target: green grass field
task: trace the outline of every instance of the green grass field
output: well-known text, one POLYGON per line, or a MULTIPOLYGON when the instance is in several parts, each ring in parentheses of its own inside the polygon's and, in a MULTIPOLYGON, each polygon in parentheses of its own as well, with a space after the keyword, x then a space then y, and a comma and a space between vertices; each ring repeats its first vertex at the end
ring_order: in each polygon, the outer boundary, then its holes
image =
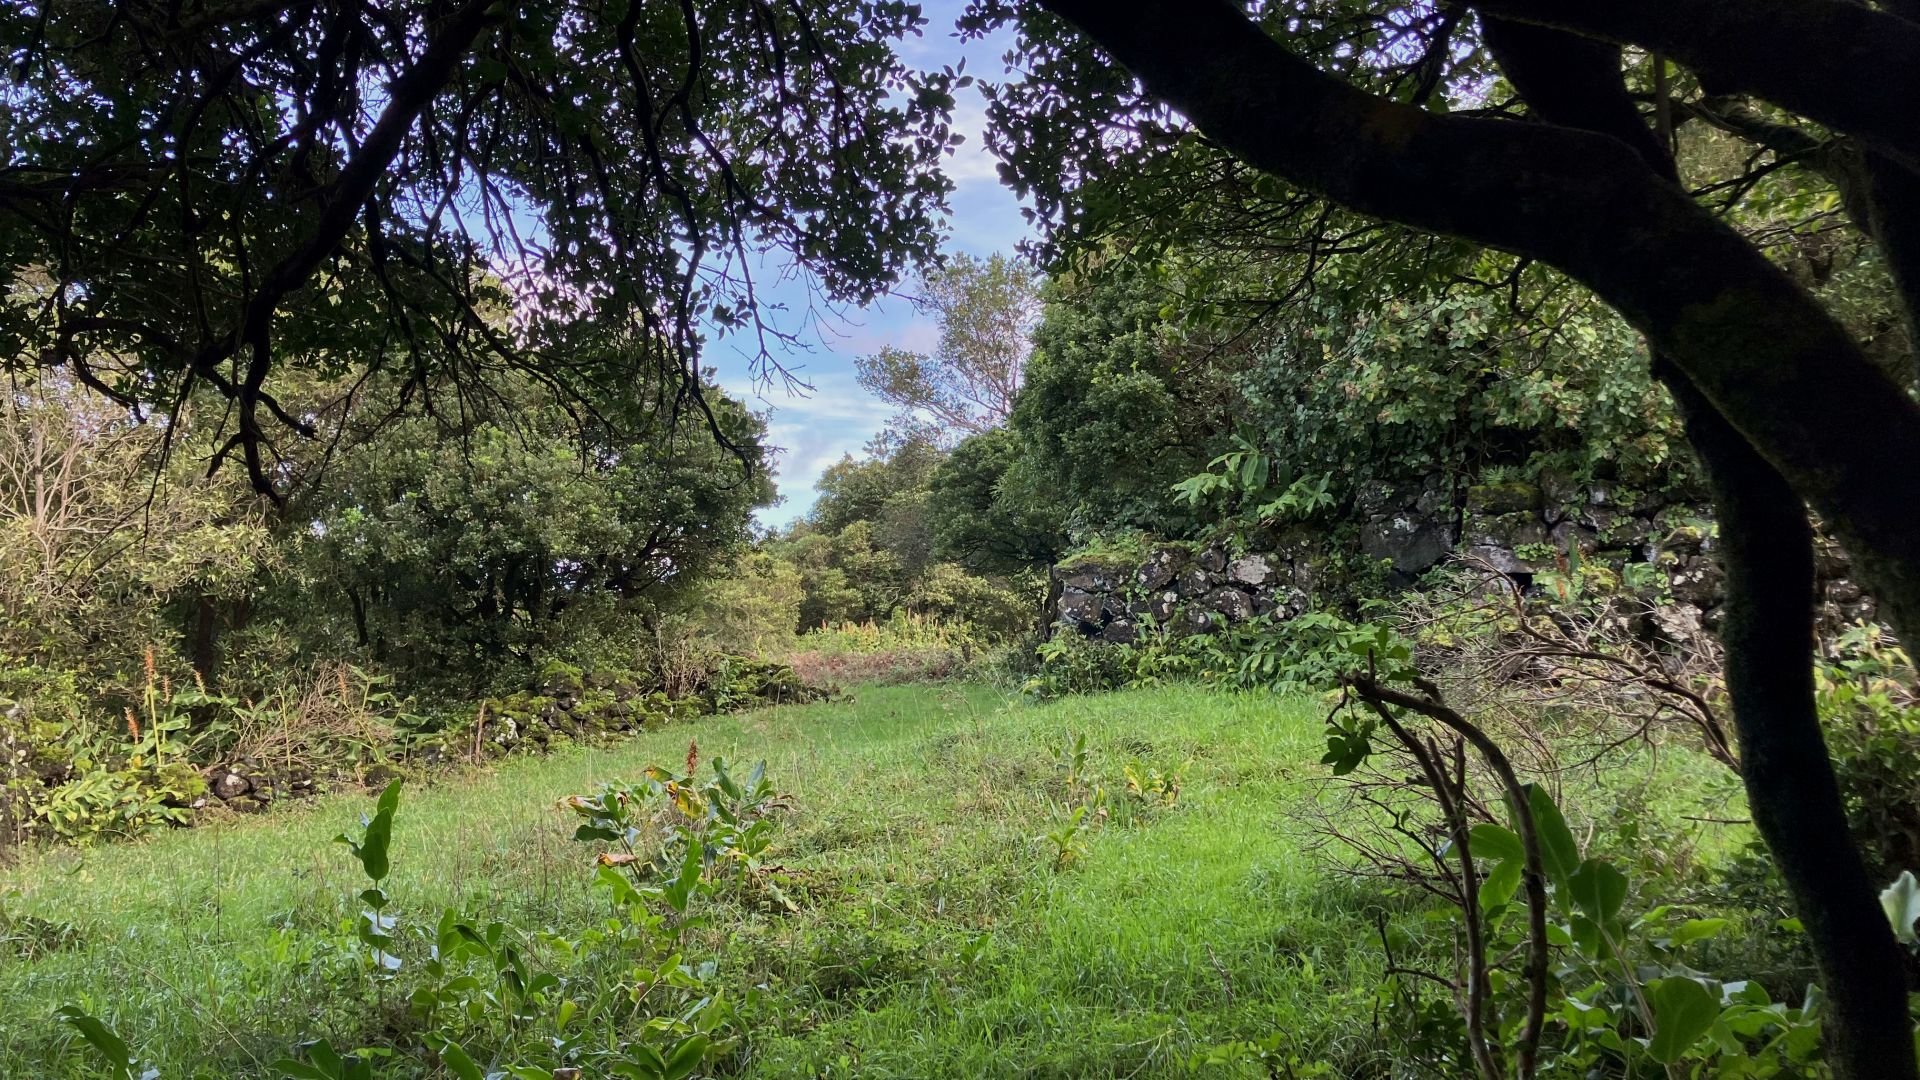
MULTIPOLYGON (((768 760, 771 775, 798 800, 775 854, 795 875, 799 914, 731 911, 719 955, 726 982, 766 988, 738 1064, 753 1076, 1181 1075, 1197 1047, 1295 1027, 1343 1057, 1364 1049, 1333 1045, 1365 1035, 1336 1022, 1340 1002, 1375 981, 1375 960, 1352 910, 1365 897, 1310 868, 1289 817, 1322 746, 1312 704, 1181 689, 1125 693, 1036 705, 981 688, 864 689, 849 701, 709 719, 645 735, 620 746, 510 762, 489 773, 407 791, 398 817, 390 892, 399 911, 429 919, 445 904, 551 926, 597 918, 605 902, 589 885, 591 848, 575 843, 555 799, 654 763, 679 763, 694 737, 704 756, 768 760), (1050 845, 1034 839, 1052 826, 1057 749, 1067 729, 1086 734, 1093 767, 1116 777, 1125 761, 1190 767, 1178 806, 1138 822, 1092 829, 1084 856, 1057 873, 1050 845)), ((346 850, 330 841, 372 803, 367 796, 333 796, 304 809, 107 848, 53 851, 9 873, 10 910, 72 925, 71 940, 17 944, 0 962, 0 1060, 17 1064, 6 1076, 86 1075, 81 1045, 50 1014, 61 1003, 79 1003, 108 1021, 168 1077, 250 1075, 298 1041, 323 1035, 352 1046, 378 1021, 325 961, 364 884, 346 850)))
MULTIPOLYGON (((700 943, 740 1008, 747 1033, 720 1072, 758 1077, 1187 1076, 1196 1051, 1285 1032, 1288 1050, 1346 1075, 1377 1071, 1391 1055, 1373 1042, 1373 1009, 1381 968, 1374 921, 1383 899, 1314 856, 1300 809, 1324 773, 1318 703, 1172 687, 1034 703, 978 686, 864 689, 839 702, 710 718, 647 734, 611 748, 573 750, 405 791, 396 824, 393 875, 384 883, 404 924, 430 925, 446 905, 525 927, 584 928, 607 916, 606 895, 591 886, 593 847, 572 841, 575 818, 555 801, 655 763, 679 765, 696 738, 703 759, 767 760, 771 777, 796 799, 771 856, 788 869, 798 912, 728 900, 700 943), (1127 763, 1187 770, 1178 805, 1088 829, 1084 853, 1062 870, 1042 834, 1057 826, 1063 783, 1056 759, 1068 731, 1085 734, 1090 768, 1111 785, 1127 763)), ((110 847, 49 850, 7 874, 11 936, 0 951, 0 1076, 97 1076, 75 1035, 52 1012, 71 1003, 105 1019, 169 1079, 274 1076, 266 1063, 319 1036, 339 1047, 408 1044, 405 1005, 374 997, 344 947, 364 878, 346 849, 330 841, 373 805, 369 795, 340 795, 257 818, 110 847)), ((394 1062, 391 1076, 420 1075, 418 1044, 410 1064, 394 1062)))
MULTIPOLYGON (((851 701, 700 720, 605 749, 578 749, 407 792, 400 805, 389 890, 404 918, 459 904, 482 917, 557 924, 598 918, 606 903, 589 887, 591 847, 575 844, 557 799, 651 764, 683 761, 691 737, 705 756, 760 760, 798 803, 775 853, 796 876, 797 916, 734 911, 719 955, 726 981, 766 988, 740 1062, 752 1076, 1151 1076, 1181 1073, 1197 1047, 1309 1023, 1325 1043, 1357 1035, 1331 1025, 1339 998, 1375 979, 1373 953, 1354 938, 1354 889, 1314 873, 1287 814, 1322 747, 1318 719, 1310 704, 1167 689, 1036 705, 981 688, 910 687, 860 691, 851 701), (1085 853, 1063 872, 1039 837, 1052 826, 1057 754, 1067 729, 1086 734, 1094 770, 1115 777, 1126 760, 1172 768, 1192 759, 1180 805, 1136 822, 1091 829, 1085 853)), ((329 842, 372 803, 368 796, 335 796, 295 811, 118 846, 53 851, 8 873, 12 911, 72 925, 66 940, 18 943, 0 962, 0 1060, 17 1065, 7 1076, 86 1075, 82 1046, 51 1012, 73 1002, 106 1019, 168 1076, 247 1076, 303 1039, 358 1043, 376 1021, 325 961, 364 885, 345 848, 329 842)))

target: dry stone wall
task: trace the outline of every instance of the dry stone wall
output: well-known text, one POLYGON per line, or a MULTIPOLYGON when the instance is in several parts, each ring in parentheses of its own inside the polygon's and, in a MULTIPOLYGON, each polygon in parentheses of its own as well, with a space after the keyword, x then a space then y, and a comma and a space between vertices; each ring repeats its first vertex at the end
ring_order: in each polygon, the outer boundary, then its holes
MULTIPOLYGON (((1353 552, 1383 569, 1389 586, 1406 588, 1447 559, 1465 559, 1507 574, 1523 586, 1533 587, 1536 574, 1565 568, 1571 555, 1671 599, 1651 612, 1654 632, 1683 640, 1716 623, 1725 580, 1715 557, 1710 511, 1700 504, 1664 501, 1598 484, 1580 486, 1486 483, 1451 489, 1437 476, 1410 490, 1381 493, 1358 506, 1358 539, 1348 530, 1337 552, 1329 532, 1298 531, 1243 551, 1173 543, 1148 546, 1144 555, 1092 555, 1069 561, 1054 571, 1055 615, 1061 625, 1110 642, 1133 642, 1148 623, 1193 635, 1270 613, 1284 619, 1335 600, 1339 582, 1329 581, 1329 566, 1351 565, 1353 552)), ((1835 544, 1822 541, 1819 562, 1821 616, 1829 627, 1875 617, 1874 603, 1851 578, 1847 559, 1835 544)))

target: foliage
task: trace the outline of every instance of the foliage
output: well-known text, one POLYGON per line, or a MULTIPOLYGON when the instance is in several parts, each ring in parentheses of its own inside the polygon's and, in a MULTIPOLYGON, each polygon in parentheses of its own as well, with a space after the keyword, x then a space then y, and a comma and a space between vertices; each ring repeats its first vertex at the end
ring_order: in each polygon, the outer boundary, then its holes
POLYGON ((977 660, 988 656, 991 639, 971 624, 908 613, 899 613, 883 622, 824 624, 797 638, 786 658, 803 682, 816 686, 936 682, 960 676, 977 660))
POLYGON ((1214 686, 1279 693, 1296 693, 1323 688, 1359 663, 1353 647, 1374 641, 1375 628, 1326 612, 1310 612, 1288 620, 1261 616, 1202 634, 1186 634, 1149 624, 1135 642, 1117 645, 1094 641, 1072 630, 1062 631, 1038 647, 1041 669, 1026 685, 1027 692, 1044 697, 1159 685, 1167 681, 1190 680, 1214 686))
MULTIPOLYGON (((731 1002, 709 987, 713 966, 685 961, 706 900, 729 876, 757 880, 779 813, 787 807, 758 766, 742 785, 716 759, 712 783, 699 785, 686 778, 652 767, 642 788, 608 786, 599 797, 575 796, 566 803, 587 819, 575 839, 596 842, 623 838, 625 854, 599 856, 596 884, 607 893, 617 917, 583 932, 476 921, 456 908, 445 908, 434 925, 403 929, 382 882, 388 879, 400 781, 388 785, 358 836, 341 835, 371 883, 357 898, 367 906, 352 923, 368 980, 406 991, 405 1003, 417 1027, 395 1044, 341 1053, 326 1038, 310 1042, 272 1065, 277 1075, 338 1080, 370 1075, 375 1061, 397 1057, 436 1062, 457 1076, 555 1077, 587 1067, 644 1080, 682 1080, 726 1049, 736 1022, 731 1002), (624 980, 583 984, 540 969, 541 959, 596 955, 630 965, 631 995, 624 980), (631 813, 655 804, 673 839, 659 877, 632 852, 638 829, 631 813), (612 1039, 589 1037, 604 1027, 612 1039)), ((58 1016, 79 1030, 103 1060, 130 1077, 158 1078, 159 1070, 143 1070, 120 1036, 82 1008, 69 1005, 58 1016)))
MULTIPOLYGON (((884 621, 904 614, 970 624, 987 638, 1004 639, 1029 625, 1038 587, 1030 575, 1030 559, 971 558, 979 553, 954 548, 961 513, 955 500, 980 496, 980 492, 963 493, 962 469, 978 459, 976 448, 1001 437, 997 431, 972 438, 951 454, 918 435, 892 442, 876 438, 864 460, 846 459, 828 469, 818 485, 821 496, 809 516, 782 536, 764 542, 761 550, 797 570, 801 589, 797 629, 803 632, 834 624, 884 621)), ((977 525, 997 529, 998 519, 977 525)))
POLYGON ((922 491, 943 459, 945 453, 928 438, 910 436, 891 444, 879 439, 869 445, 866 457, 858 461, 850 455, 826 469, 816 486, 819 495, 809 516, 811 523, 826 533, 836 533, 861 520, 878 526, 900 498, 922 491))
POLYGON ((168 426, 142 423, 95 391, 53 374, 13 384, 0 402, 0 650, 44 664, 84 670, 94 681, 134 683, 144 645, 179 642, 191 654, 188 629, 204 609, 250 602, 261 594, 264 578, 286 560, 287 546, 276 542, 260 502, 235 483, 203 478, 167 457, 203 444, 202 413, 192 406, 181 410, 168 426))
MULTIPOLYGON (((676 774, 656 765, 649 768, 640 784, 604 784, 596 794, 570 797, 565 804, 586 820, 575 831, 575 840, 618 845, 618 849, 598 856, 602 869, 614 869, 638 883, 652 877, 674 881, 668 889, 679 889, 687 866, 697 866, 705 881, 763 889, 774 901, 789 909, 795 906, 775 881, 778 870, 762 859, 771 844, 778 816, 792 808, 792 797, 778 792, 766 775, 766 762, 758 762, 743 780, 734 780, 723 758, 712 759, 713 778, 703 783, 697 778, 698 746, 690 743, 685 774, 676 774)), ((663 895, 671 902, 683 894, 671 891, 663 895)))
MULTIPOLYGON (((1589 300, 1563 300, 1564 282, 1539 282, 1537 299, 1516 310, 1507 300, 1486 295, 1444 294, 1428 297, 1360 292, 1323 298, 1297 314, 1239 379, 1246 420, 1295 474, 1337 477, 1336 496, 1344 502, 1374 485, 1402 485, 1433 473, 1476 476, 1504 466, 1531 480, 1544 474, 1582 482, 1599 477, 1639 487, 1686 492, 1690 481, 1678 424, 1664 393, 1654 386, 1639 339, 1617 318, 1589 300)), ((1492 278, 1506 271, 1496 259, 1478 271, 1492 278)))
POLYGON ((895 45, 925 23, 913 5, 846 0, 771 10, 745 0, 666 12, 556 0, 512 6, 408 4, 383 12, 314 8, 263 24, 245 3, 217 2, 183 25, 167 4, 12 6, 0 22, 0 46, 10 58, 0 142, 19 165, 0 191, 0 352, 18 369, 48 357, 129 407, 168 414, 197 384, 234 403, 232 440, 207 448, 215 465, 234 456, 263 491, 277 484, 267 431, 317 432, 285 392, 307 373, 333 379, 360 363, 389 364, 451 415, 530 374, 584 407, 629 387, 668 403, 689 436, 704 423, 697 353, 703 325, 771 343, 784 332, 755 289, 754 250, 770 250, 833 299, 863 303, 933 255, 949 183, 936 166, 955 139, 948 122, 957 73, 909 71, 895 45), (511 306, 514 333, 488 330, 489 319, 511 306), (206 70, 205 57, 241 59, 224 76, 206 70))
POLYGON ((425 418, 388 424, 327 475, 298 508, 312 523, 298 580, 300 604, 311 605, 313 592, 338 597, 337 624, 320 624, 320 642, 346 635, 375 660, 418 681, 431 677, 471 681, 506 661, 526 662, 588 624, 615 636, 638 603, 667 607, 674 592, 690 592, 745 542, 751 512, 773 499, 761 442, 765 424, 736 404, 713 393, 710 407, 739 457, 705 438, 665 435, 644 402, 601 402, 602 413, 617 416, 581 429, 556 401, 530 391, 514 411, 456 434, 425 418), (650 432, 639 440, 623 436, 630 429, 650 432))
POLYGON ((1035 279, 1031 269, 997 252, 984 260, 964 254, 949 256, 944 265, 925 275, 918 289, 918 305, 931 312, 940 325, 940 344, 930 356, 891 346, 855 361, 859 384, 875 396, 902 409, 894 428, 905 432, 929 428, 938 441, 984 433, 1006 423, 1022 383, 1036 301, 1035 279))
MULTIPOLYGON (((1775 1002, 1757 979, 1717 979, 1701 969, 1700 948, 1750 913, 1707 914, 1653 891, 1678 884, 1657 878, 1639 883, 1612 860, 1582 848, 1552 797, 1539 784, 1527 784, 1505 797, 1506 820, 1490 820, 1488 808, 1501 804, 1473 787, 1503 784, 1505 757, 1488 756, 1486 770, 1468 766, 1464 740, 1478 749, 1480 733, 1441 705, 1404 706, 1381 700, 1364 681, 1348 704, 1369 703, 1382 726, 1377 750, 1362 744, 1356 759, 1335 765, 1336 775, 1364 767, 1328 825, 1334 838, 1362 855, 1362 872, 1400 878, 1441 901, 1426 917, 1453 938, 1454 969, 1437 973, 1391 959, 1393 953, 1423 946, 1407 933, 1382 932, 1390 957, 1397 1041, 1411 1059, 1443 1072, 1525 1076, 1654 1075, 1679 1068, 1710 1076, 1803 1076, 1820 1074, 1821 1051, 1817 991, 1809 989, 1800 1005, 1775 1002), (1405 727, 1429 715, 1445 719, 1416 735, 1405 727), (1434 998, 1434 985, 1463 987, 1465 994, 1434 998), (1539 886, 1521 889, 1539 866, 1539 886), (1410 770, 1428 783, 1396 779, 1410 770)), ((1336 746, 1345 738, 1329 724, 1336 746)), ((1340 730, 1363 726, 1347 719, 1340 730)))
MULTIPOLYGON (((1071 532, 1139 527, 1179 536, 1185 519, 1168 493, 1172 483, 1199 470, 1227 427, 1228 402, 1208 356, 1206 341, 1190 342, 1182 329, 1163 320, 1164 285, 1150 273, 1089 280, 1055 277, 1043 291, 1044 308, 1036 329, 1026 385, 1008 425, 1021 441, 1021 469, 1030 471, 1029 489, 1047 494, 1044 502, 1071 532)), ((1002 473, 1017 475, 1011 463, 1002 473)))
POLYGON ((696 593, 694 613, 704 638, 748 652, 765 654, 787 645, 800 627, 805 588, 801 571, 794 561, 779 558, 763 544, 741 553, 696 593))
POLYGON ((1905 651, 1877 625, 1856 625, 1825 644, 1816 672, 1816 692, 1824 729, 1854 836, 1875 878, 1884 881, 1920 865, 1920 800, 1912 782, 1916 762, 1920 762, 1920 702, 1913 697, 1914 671, 1905 651))
POLYGON ((1034 483, 1034 472, 1024 456, 1019 436, 1008 428, 999 428, 966 438, 955 446, 930 479, 925 511, 931 523, 934 555, 977 571, 1015 571, 1055 563, 1066 547, 1061 511, 1034 483))

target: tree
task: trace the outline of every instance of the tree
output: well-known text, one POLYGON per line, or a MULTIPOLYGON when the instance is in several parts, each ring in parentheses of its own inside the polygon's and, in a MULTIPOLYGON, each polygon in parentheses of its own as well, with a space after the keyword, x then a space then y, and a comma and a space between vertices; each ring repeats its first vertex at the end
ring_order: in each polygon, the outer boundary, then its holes
POLYGON ((1068 547, 1057 498, 1044 497, 1033 482, 1032 469, 1017 435, 1005 428, 980 433, 960 442, 933 475, 925 506, 931 524, 934 555, 977 571, 1008 573, 1052 565, 1068 547))
POLYGON ((290 370, 336 378, 358 365, 389 370, 453 415, 531 372, 580 406, 645 385, 666 418, 691 417, 724 438, 699 374, 698 337, 712 328, 756 337, 763 364, 785 332, 760 302, 753 270, 768 250, 831 298, 863 303, 933 255, 948 184, 936 166, 950 144, 951 72, 914 73, 897 61, 893 42, 924 24, 916 7, 887 0, 730 0, 662 5, 591 0, 412 0, 374 5, 325 0, 276 8, 268 19, 253 0, 86 2, 9 3, 0 15, 6 109, 0 116, 0 352, 11 366, 59 366, 125 408, 172 414, 202 387, 233 404, 211 464, 238 457, 256 488, 276 495, 280 438, 314 433, 310 417, 283 399, 290 370))
POLYGON ((1035 332, 1035 353, 1026 387, 1009 427, 1020 439, 1025 470, 1055 504, 1055 514, 1073 532, 1133 527, 1179 534, 1191 524, 1175 506, 1170 485, 1200 469, 1217 451, 1230 424, 1223 381, 1208 359, 1213 348, 1163 317, 1171 295, 1161 273, 1116 273, 1095 278, 1055 278, 1045 288, 1046 306, 1035 332))
POLYGON ((136 422, 122 408, 55 371, 10 389, 0 401, 0 651, 55 667, 71 666, 106 681, 137 669, 145 650, 187 639, 190 660, 201 675, 213 675, 215 621, 221 608, 246 605, 259 590, 263 573, 281 561, 265 509, 243 486, 164 464, 167 442, 193 444, 203 439, 200 409, 183 409, 172 429, 136 422))
POLYGON ((838 532, 856 521, 878 522, 884 518, 888 504, 923 491, 945 454, 925 438, 910 437, 892 444, 878 439, 869 445, 865 456, 858 460, 849 455, 825 469, 816 484, 818 498, 808 517, 812 524, 828 532, 838 532))
POLYGON ((924 277, 920 302, 939 319, 941 335, 937 351, 928 356, 890 346, 856 361, 859 385, 902 410, 901 428, 909 431, 925 416, 946 433, 976 434, 1007 422, 1021 387, 1029 348, 1028 339, 1038 306, 1034 274, 1021 263, 997 253, 985 260, 962 254, 951 257, 944 266, 924 277))
MULTIPOLYGON (((1885 10, 1819 0, 1727 5, 1708 0, 1582 5, 1543 0, 1468 0, 1487 48, 1466 41, 1475 27, 1457 11, 1384 3, 1335 12, 1268 4, 1254 17, 1229 0, 1039 0, 1022 18, 1028 86, 1000 99, 994 112, 1016 176, 1048 216, 1077 182, 1101 173, 1108 147, 1159 147, 1202 136, 1251 166, 1356 212, 1554 265, 1591 290, 1648 338, 1657 375, 1674 395, 1713 489, 1730 585, 1723 641, 1751 808, 1802 915, 1829 995, 1828 1030, 1836 1072, 1845 1078, 1918 1076, 1896 946, 1850 838, 1814 708, 1809 650, 1813 569, 1808 504, 1839 534, 1903 640, 1920 645, 1920 474, 1883 465, 1920 454, 1920 410, 1813 297, 1679 184, 1661 121, 1673 104, 1665 76, 1654 79, 1655 124, 1648 125, 1626 83, 1626 44, 1680 61, 1714 96, 1751 95, 1843 134, 1866 161, 1865 225, 1895 268, 1913 266, 1920 136, 1908 110, 1920 73, 1920 8, 1904 0, 1885 10), (1451 107, 1476 104, 1468 93, 1435 93, 1446 78, 1482 75, 1489 55, 1519 94, 1529 120, 1451 107)), ((975 25, 1010 14, 1009 5, 982 4, 975 25)), ((1911 318, 1915 277, 1896 271, 1911 318)))
MULTIPOLYGON (((385 424, 344 456, 293 510, 313 535, 296 603, 310 608, 314 594, 338 596, 351 638, 385 665, 419 677, 484 675, 494 667, 553 647, 568 621, 593 621, 667 604, 728 562, 747 542, 753 509, 772 504, 773 491, 762 458, 763 421, 742 406, 709 389, 714 415, 731 445, 753 456, 749 471, 701 431, 634 441, 626 432, 647 429, 648 401, 602 399, 600 410, 616 419, 580 430, 560 403, 538 387, 524 387, 501 413, 463 431, 442 431, 430 417, 385 424)), ((325 641, 327 626, 310 616, 304 622, 325 641)))

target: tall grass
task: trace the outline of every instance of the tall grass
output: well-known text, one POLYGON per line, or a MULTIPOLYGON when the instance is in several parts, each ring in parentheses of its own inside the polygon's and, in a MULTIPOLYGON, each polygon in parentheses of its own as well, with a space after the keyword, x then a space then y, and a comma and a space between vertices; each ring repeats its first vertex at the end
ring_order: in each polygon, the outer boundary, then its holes
POLYGON ((799 635, 784 658, 809 685, 895 684, 942 681, 963 674, 989 647, 977 630, 968 624, 902 611, 883 621, 827 623, 799 635))

